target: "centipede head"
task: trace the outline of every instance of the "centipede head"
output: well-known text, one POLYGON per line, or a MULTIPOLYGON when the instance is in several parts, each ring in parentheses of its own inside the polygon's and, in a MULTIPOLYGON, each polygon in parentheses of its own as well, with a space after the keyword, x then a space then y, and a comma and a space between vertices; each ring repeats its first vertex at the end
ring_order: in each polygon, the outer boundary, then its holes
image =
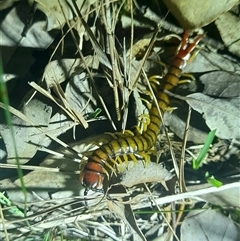
POLYGON ((83 169, 80 174, 79 179, 81 183, 86 189, 85 193, 87 193, 88 190, 100 191, 100 193, 103 189, 103 185, 104 175, 102 171, 102 166, 101 164, 94 161, 89 160, 88 162, 83 169))

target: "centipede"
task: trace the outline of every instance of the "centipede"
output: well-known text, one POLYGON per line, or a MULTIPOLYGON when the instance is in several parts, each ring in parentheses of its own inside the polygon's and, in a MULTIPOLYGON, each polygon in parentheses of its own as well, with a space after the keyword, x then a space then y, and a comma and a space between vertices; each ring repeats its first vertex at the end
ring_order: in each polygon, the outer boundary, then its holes
POLYGON ((103 191, 103 182, 106 177, 109 179, 110 174, 109 173, 114 170, 115 166, 118 164, 117 157, 122 156, 131 156, 140 155, 150 150, 154 145, 156 141, 162 121, 162 116, 169 106, 170 102, 170 97, 166 94, 165 90, 172 91, 178 84, 184 68, 189 60, 193 51, 196 47, 204 35, 197 35, 190 43, 189 31, 185 30, 178 50, 176 54, 168 68, 167 72, 163 78, 160 85, 155 88, 154 93, 157 101, 153 102, 149 111, 149 117, 150 121, 146 129, 141 133, 137 132, 132 135, 123 135, 122 137, 113 139, 102 145, 92 152, 80 173, 79 179, 82 185, 86 188, 85 193, 89 190, 99 191, 103 191))

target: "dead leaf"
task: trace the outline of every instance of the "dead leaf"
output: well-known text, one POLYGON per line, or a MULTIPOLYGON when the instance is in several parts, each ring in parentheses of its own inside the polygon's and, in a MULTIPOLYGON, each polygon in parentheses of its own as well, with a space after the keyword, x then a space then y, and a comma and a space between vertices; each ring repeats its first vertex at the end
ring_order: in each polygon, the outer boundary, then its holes
MULTIPOLYGON (((36 19, 39 16, 36 16, 32 25, 27 33, 26 37, 22 38, 21 34, 24 28, 27 21, 28 16, 30 12, 30 6, 24 1, 20 1, 7 15, 1 23, 0 28, 1 46, 17 46, 15 45, 33 48, 45 49, 51 44, 55 37, 56 33, 49 34, 45 29, 46 21, 41 19, 41 20, 36 19)), ((10 49, 5 49, 5 51, 10 49)))
POLYGON ((240 186, 234 186, 236 187, 231 187, 227 189, 219 190, 219 192, 211 193, 200 195, 199 196, 208 202, 218 206, 226 207, 227 206, 240 207, 240 203, 239 199, 240 195, 240 186))
MULTIPOLYGON (((76 58, 74 59, 65 59, 55 60, 49 63, 46 67, 44 73, 45 80, 47 84, 48 87, 51 88, 55 82, 59 83, 59 84, 70 78, 75 75, 81 73, 85 67, 85 65, 82 59, 76 58)), ((93 62, 93 57, 91 56, 86 56, 84 60, 88 67, 91 63, 92 64, 96 63, 93 67, 93 68, 98 66, 95 60, 93 62)))
POLYGON ((200 76, 200 80, 204 85, 203 95, 204 94, 209 95, 217 97, 225 97, 230 98, 237 97, 240 95, 239 88, 240 79, 240 75, 234 74, 224 71, 216 71, 208 73, 207 73, 200 76))
POLYGON ((221 3, 217 0, 207 1, 209 0, 204 0, 200 1, 196 0, 189 1, 189 0, 165 0, 163 1, 170 10, 175 17, 183 28, 188 29, 193 29, 201 27, 206 25, 212 22, 213 21, 223 13, 227 11, 232 8, 236 3, 237 5, 238 0, 222 0, 221 3))
MULTIPOLYGON (((133 236, 134 237, 133 240, 138 241, 138 240, 145 241, 147 240, 139 228, 136 221, 131 205, 123 203, 123 200, 119 201, 116 201, 108 200, 108 207, 111 212, 112 212, 122 220, 127 226, 130 229, 133 236)), ((126 193, 126 190, 122 187, 120 187, 121 191, 126 193)))
POLYGON ((30 124, 16 116, 13 116, 12 120, 14 136, 12 134, 9 128, 5 124, 1 124, 0 127, 1 135, 4 141, 6 147, 7 153, 7 159, 8 157, 7 163, 12 164, 16 164, 16 154, 14 146, 16 143, 16 148, 19 159, 19 164, 25 164, 34 156, 37 151, 38 146, 45 137, 45 134, 39 131, 36 127, 42 127, 43 130, 47 130, 47 129, 52 111, 52 108, 45 103, 41 98, 41 95, 37 94, 27 105, 24 99, 22 105, 21 112, 29 119, 37 125, 32 127, 30 124), (13 140, 14 137, 15 143, 13 140))
MULTIPOLYGON (((202 48, 198 54, 194 57, 193 61, 188 64, 184 69, 184 72, 189 73, 202 73, 207 74, 208 72, 210 73, 213 71, 222 71, 230 73, 228 74, 240 75, 240 66, 238 62, 230 59, 223 55, 206 49, 202 48)), ((214 83, 217 89, 218 88, 217 81, 215 78, 214 83)))
POLYGON ((240 234, 240 230, 239 226, 230 219, 218 212, 213 210, 207 210, 203 211, 202 210, 198 211, 191 211, 184 220, 181 226, 181 240, 184 241, 217 241, 221 240, 228 241, 239 241, 240 234))
POLYGON ((240 57, 240 26, 239 17, 235 16, 233 13, 229 12, 222 14, 215 22, 216 25, 219 30, 224 43, 228 50, 234 54, 240 57))
MULTIPOLYGON (((75 14, 73 11, 74 7, 72 3, 72 1, 64 1, 54 0, 50 1, 46 0, 39 0, 35 2, 37 2, 38 3, 37 8, 44 13, 47 17, 47 31, 49 31, 53 29, 57 29, 61 28, 66 21, 64 15, 65 14, 67 20, 72 20, 75 14)), ((93 4, 96 0, 85 1, 81 0, 77 0, 76 3, 79 8, 84 14, 87 9, 88 9, 89 5, 93 4)), ((30 5, 35 1, 30 0, 28 1, 30 5)))
POLYGON ((239 129, 240 131, 239 113, 240 101, 240 97, 228 99, 216 99, 200 93, 195 93, 187 96, 187 103, 195 110, 202 114, 204 119, 206 120, 206 123, 211 130, 217 129, 216 136, 223 139, 240 139, 240 134, 239 129))
MULTIPOLYGON (((164 124, 170 128, 179 138, 183 139, 185 130, 186 123, 185 121, 187 117, 186 116, 185 120, 181 119, 177 114, 179 112, 174 111, 173 113, 167 112, 164 115, 164 124)), ((197 144, 203 144, 207 137, 207 133, 190 125, 188 129, 189 130, 188 133, 187 140, 197 144)), ((182 111, 181 108, 180 111, 182 111)))
POLYGON ((0 2, 0 11, 8 8, 12 6, 15 2, 19 1, 21 0, 4 0, 0 2))
POLYGON ((97 100, 96 102, 97 97, 94 93, 93 88, 91 88, 90 80, 89 79, 87 74, 83 72, 82 74, 76 75, 69 81, 66 87, 65 94, 66 99, 73 110, 77 111, 83 115, 85 114, 94 113, 97 107, 97 100))

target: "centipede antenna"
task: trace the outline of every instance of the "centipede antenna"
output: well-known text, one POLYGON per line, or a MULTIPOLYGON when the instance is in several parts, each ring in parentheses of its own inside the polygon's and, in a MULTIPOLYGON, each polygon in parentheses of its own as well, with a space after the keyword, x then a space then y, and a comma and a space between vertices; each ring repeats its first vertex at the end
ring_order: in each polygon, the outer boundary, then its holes
MULTIPOLYGON (((84 193, 84 197, 86 197, 88 193, 88 192, 90 189, 86 187, 84 193)), ((88 204, 86 198, 84 202, 86 207, 88 207, 88 204)))
POLYGON ((88 196, 87 195, 90 189, 87 187, 86 187, 84 192, 84 196, 88 196))

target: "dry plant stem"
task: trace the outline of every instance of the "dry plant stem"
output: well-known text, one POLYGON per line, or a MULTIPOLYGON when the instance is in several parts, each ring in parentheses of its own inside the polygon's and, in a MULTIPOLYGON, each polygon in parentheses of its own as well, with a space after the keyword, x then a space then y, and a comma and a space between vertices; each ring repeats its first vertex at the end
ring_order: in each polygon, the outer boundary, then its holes
MULTIPOLYGON (((41 198, 33 191, 33 193, 32 194, 38 198, 40 200, 32 202, 28 202, 27 204, 28 206, 35 205, 40 205, 49 204, 59 205, 61 207, 66 206, 73 203, 76 204, 74 203, 78 204, 77 203, 85 201, 86 198, 72 197, 64 197, 55 199, 51 199, 45 200, 41 198), (59 202, 63 202, 61 204, 57 204, 59 202), (64 200, 64 205, 63 203, 64 200), (53 203, 57 203, 55 204, 53 203), (75 201, 72 201, 73 200, 75 201)), ((11 208, 9 205, 8 207, 1 208, 4 210, 2 211, 5 211, 11 208)), ((88 200, 92 200, 100 197, 88 197, 88 200)), ((21 202, 16 202, 16 204, 20 203, 21 202)), ((11 206, 14 207, 15 207, 15 205, 11 206)), ((37 215, 36 212, 35 215, 37 215)))
POLYGON ((6 225, 5 226, 5 222, 4 215, 2 211, 2 206, 0 206, 0 214, 3 228, 6 240, 7 241, 9 241, 9 238, 6 225))
POLYGON ((191 110, 192 110, 190 106, 189 105, 189 109, 187 118, 185 128, 184 136, 181 150, 180 167, 179 180, 180 192, 186 192, 186 188, 184 174, 184 168, 185 154, 187 139, 188 134, 189 130, 189 126, 191 114, 191 110))
POLYGON ((61 106, 64 106, 74 117, 73 121, 76 122, 78 122, 77 121, 81 123, 85 129, 88 128, 89 125, 88 124, 83 117, 79 112, 74 110, 67 101, 64 93, 59 83, 54 83, 53 89, 54 89, 57 96, 58 96, 61 101, 61 106))
POLYGON ((158 24, 155 29, 155 30, 151 39, 148 47, 144 55, 143 59, 142 59, 138 68, 138 70, 136 74, 136 78, 135 79, 130 87, 131 92, 130 91, 129 96, 133 90, 135 87, 142 72, 144 64, 148 57, 150 53, 157 38, 157 35, 160 29, 161 25, 159 24, 158 24))
MULTIPOLYGON (((112 70, 112 68, 111 64, 108 59, 106 55, 102 49, 102 48, 96 39, 92 31, 89 27, 85 20, 84 19, 80 11, 77 6, 75 1, 73 1, 74 6, 77 13, 83 25, 89 36, 91 42, 96 53, 97 53, 97 57, 99 58, 100 63, 107 67, 110 70, 112 70)), ((77 43, 74 33, 71 30, 74 39, 76 42, 77 43)), ((69 28, 71 27, 69 21, 66 21, 69 26, 69 28)), ((80 49, 79 51, 81 52, 80 49)), ((79 50, 79 47, 78 48, 79 50)))
MULTIPOLYGON (((148 78, 145 72, 143 72, 143 67, 150 53, 157 38, 157 35, 160 29, 161 25, 159 24, 158 24, 155 29, 155 30, 151 39, 148 47, 140 63, 138 70, 136 74, 136 78, 130 83, 129 81, 129 90, 130 88, 129 96, 135 87, 142 72, 142 74, 143 74, 147 84, 148 84, 148 86, 151 91, 151 93, 154 99, 155 103, 157 103, 157 101, 154 94, 149 82, 148 78)), ((131 47, 130 58, 132 57, 132 49, 131 47)), ((161 115, 159 108, 158 109, 158 110, 161 115)), ((133 23, 133 20, 132 21, 133 23)))
POLYGON ((183 215, 183 211, 184 211, 186 205, 184 204, 186 203, 182 203, 179 208, 179 210, 176 222, 176 226, 174 227, 178 227, 177 226, 180 222, 183 215))
MULTIPOLYGON (((133 50, 132 52, 133 48, 134 34, 134 26, 133 11, 133 5, 131 0, 130 2, 130 6, 131 22, 131 34, 130 43, 129 58, 129 68, 128 66, 129 71, 128 76, 131 76, 132 65, 131 62, 133 58, 133 50)), ((130 87, 129 85, 131 82, 130 78, 129 80, 128 78, 128 87, 127 85, 128 89, 130 87)))
MULTIPOLYGON (((107 38, 108 42, 107 45, 109 48, 112 69, 111 74, 112 79, 113 83, 113 89, 115 104, 116 111, 118 122, 121 118, 118 92, 117 90, 119 85, 121 91, 123 91, 123 85, 121 80, 121 76, 119 72, 119 69, 117 65, 117 54, 115 51, 115 43, 113 35, 114 35, 115 25, 113 19, 116 17, 112 14, 110 5, 109 0, 107 0, 106 3, 105 8, 102 4, 102 16, 107 34, 107 38)), ((116 8, 114 7, 116 6, 112 5, 112 9, 116 8)))
POLYGON ((189 97, 185 97, 180 95, 175 94, 167 90, 164 90, 164 94, 165 93, 172 97, 185 101, 188 99, 189 99, 189 97))
POLYGON ((97 222, 87 221, 87 224, 92 227, 96 227, 97 229, 98 230, 103 233, 115 240, 118 241, 122 240, 118 238, 117 237, 117 236, 113 229, 112 229, 108 223, 107 226, 105 222, 104 224, 97 222))
MULTIPOLYGON (((103 212, 98 212, 93 215, 91 214, 87 214, 77 215, 69 217, 63 217, 56 220, 43 222, 44 223, 39 223, 31 227, 34 230, 44 229, 48 229, 54 227, 59 226, 59 223, 64 224, 68 224, 81 221, 87 222, 86 221, 91 219, 95 216, 99 216, 99 217, 103 215, 103 212)), ((20 229, 23 233, 29 232, 29 229, 24 228, 20 229)), ((6 226, 7 226, 13 223, 18 223, 16 222, 10 221, 12 222, 6 222, 6 226)), ((24 220, 16 220, 19 221, 26 221, 24 220)))
MULTIPOLYGON (((143 16, 157 24, 160 22, 161 22, 161 27, 166 30, 170 32, 173 32, 177 34, 182 34, 183 31, 182 28, 179 27, 165 20, 166 18, 166 16, 162 17, 160 17, 148 7, 145 11, 143 16)), ((168 11, 166 15, 170 12, 168 11)))
MULTIPOLYGON (((125 42, 125 38, 124 37, 123 49, 123 53, 124 71, 124 80, 126 81, 126 85, 128 92, 129 92, 130 88, 130 84, 132 81, 130 78, 132 69, 133 51, 132 52, 133 47, 134 35, 134 29, 133 10, 133 1, 129 1, 130 6, 131 24, 131 30, 130 43, 129 56, 127 56, 127 52, 125 46, 126 46, 125 42), (128 74, 127 72, 128 69, 128 74)), ((127 93, 124 99, 125 101, 123 104, 125 108, 124 112, 123 110, 123 115, 122 130, 126 131, 125 130, 127 121, 128 111, 129 98, 129 94, 130 93, 127 93)), ((124 1, 123 2, 124 4, 124 1)))
POLYGON ((176 230, 177 225, 176 218, 176 204, 177 203, 173 202, 167 207, 171 207, 169 209, 169 211, 171 211, 170 215, 171 215, 172 224, 172 228, 175 232, 176 230))
MULTIPOLYGON (((238 182, 234 182, 236 183, 227 184, 219 188, 210 186, 210 183, 209 185, 210 187, 203 189, 202 188, 196 191, 187 192, 173 195, 171 195, 159 198, 155 198, 155 203, 159 205, 161 205, 175 201, 187 199, 189 199, 189 198, 201 201, 205 201, 200 197, 197 197, 204 194, 208 194, 215 193, 222 191, 227 190, 231 188, 239 188, 240 186, 240 185, 238 182)), ((137 203, 137 204, 133 206, 134 210, 140 208, 145 208, 151 206, 151 202, 147 202, 145 203, 137 203)))
MULTIPOLYGON (((76 171, 72 172, 72 171, 70 172, 66 171, 62 171, 58 168, 53 168, 37 166, 21 165, 21 169, 23 170, 27 170, 36 171, 36 170, 40 171, 55 172, 55 173, 57 172, 61 172, 73 174, 73 173, 75 174, 79 174, 80 171, 76 171)), ((0 168, 13 169, 17 169, 17 165, 15 164, 6 164, 0 163, 0 168)))
MULTIPOLYGON (((106 55, 101 48, 101 47, 97 41, 91 30, 85 21, 78 8, 75 1, 73 1, 74 6, 81 22, 83 25, 89 36, 94 49, 97 54, 97 56, 99 59, 100 63, 101 63, 107 68, 112 71, 112 67, 106 55)), ((103 99, 99 94, 95 86, 93 76, 92 78, 91 72, 89 68, 84 60, 84 57, 78 45, 77 44, 76 39, 74 34, 71 29, 71 34, 76 43, 76 46, 80 55, 80 56, 83 61, 85 65, 85 67, 89 75, 90 80, 92 81, 93 87, 105 111, 108 118, 112 125, 114 130, 118 130, 117 129, 105 104, 103 99)), ((69 26, 70 28, 70 23, 68 22, 67 22, 69 26)))
MULTIPOLYGON (((6 226, 10 224, 16 223, 20 223, 24 221, 28 221, 29 219, 39 217, 39 216, 48 214, 54 212, 56 210, 68 205, 77 204, 79 204, 79 202, 83 203, 84 202, 83 198, 82 200, 75 200, 58 204, 54 206, 39 212, 33 214, 28 216, 28 217, 21 218, 14 220, 4 222, 6 223, 6 226)), ((69 220, 75 219, 77 217, 71 217, 69 220)), ((59 220, 57 220, 53 222, 59 222, 59 220)), ((84 209, 84 207, 81 207, 81 209, 84 209)), ((44 225, 46 224, 42 224, 46 227, 48 227, 44 225)), ((93 214, 96 215, 96 213, 93 214)), ((35 227, 37 226, 35 225, 34 225, 35 227)), ((65 219, 64 216, 63 218, 65 219)), ((51 201, 53 201, 52 199, 51 201)), ((62 201, 64 201, 63 199, 62 201)), ((32 204, 34 204, 33 202, 32 204)), ((83 214, 82 216, 84 216, 83 214)))
POLYGON ((161 214, 167 224, 169 228, 169 229, 172 233, 176 239, 178 241, 180 241, 174 231, 172 227, 167 219, 163 213, 163 211, 159 206, 156 201, 156 200, 153 196, 150 190, 146 184, 144 182, 144 185, 148 192, 150 196, 150 197, 155 204, 158 210, 161 214))

